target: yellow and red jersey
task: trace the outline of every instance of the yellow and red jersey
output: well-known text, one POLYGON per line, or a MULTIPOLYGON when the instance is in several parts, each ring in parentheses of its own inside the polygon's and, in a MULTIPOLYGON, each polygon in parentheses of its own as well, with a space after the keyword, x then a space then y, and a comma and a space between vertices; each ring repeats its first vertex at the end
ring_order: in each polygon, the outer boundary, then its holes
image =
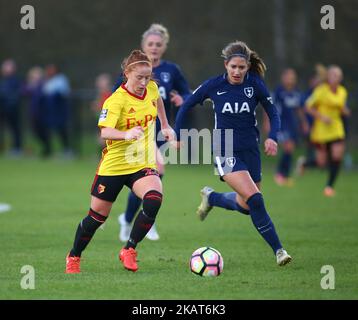
POLYGON ((155 132, 157 113, 157 101, 160 96, 157 85, 154 81, 150 81, 142 97, 140 97, 128 91, 124 85, 120 86, 105 102, 102 108, 98 123, 98 127, 107 127, 114 128, 120 131, 128 131, 136 126, 141 126, 145 132, 139 140, 106 140, 106 148, 103 149, 102 158, 97 171, 97 175, 121 175, 134 173, 144 168, 156 168, 156 155, 155 132))
POLYGON ((328 124, 317 118, 314 121, 310 136, 312 142, 317 143, 325 143, 336 140, 344 139, 345 135, 344 127, 342 119, 342 109, 346 106, 347 96, 347 91, 343 86, 339 85, 335 93, 332 91, 329 85, 326 83, 317 87, 307 101, 306 104, 308 108, 314 108, 321 114, 330 118, 332 122, 328 124))

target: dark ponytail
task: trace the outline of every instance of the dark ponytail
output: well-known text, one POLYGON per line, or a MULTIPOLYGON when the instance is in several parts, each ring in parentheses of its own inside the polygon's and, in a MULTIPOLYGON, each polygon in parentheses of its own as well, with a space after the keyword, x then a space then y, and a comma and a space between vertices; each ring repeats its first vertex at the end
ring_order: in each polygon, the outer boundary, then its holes
POLYGON ((258 74, 263 78, 267 69, 265 64, 264 62, 255 51, 251 51, 250 57, 250 61, 251 65, 250 70, 258 74))

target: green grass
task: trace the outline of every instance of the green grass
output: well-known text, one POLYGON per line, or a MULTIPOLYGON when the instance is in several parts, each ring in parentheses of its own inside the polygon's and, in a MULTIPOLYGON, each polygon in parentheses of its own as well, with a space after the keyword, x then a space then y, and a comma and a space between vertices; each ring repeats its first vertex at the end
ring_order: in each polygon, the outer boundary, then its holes
POLYGON ((325 172, 313 171, 297 179, 294 188, 277 187, 272 181, 272 166, 264 167, 263 190, 267 208, 285 247, 294 258, 293 263, 283 268, 277 266, 272 252, 253 227, 250 218, 235 212, 227 212, 222 209, 214 209, 205 222, 200 222, 194 214, 200 200, 199 191, 203 185, 210 185, 221 191, 229 191, 228 187, 214 176, 212 166, 168 166, 164 182, 164 201, 158 217, 157 224, 161 239, 155 243, 145 239, 139 246, 139 271, 134 274, 123 269, 117 258, 121 245, 118 240, 117 216, 125 207, 127 190, 123 190, 114 206, 104 230, 99 229, 83 255, 82 273, 78 275, 64 275, 65 257, 72 245, 74 234, 79 222, 86 214, 89 207, 89 191, 97 164, 96 160, 82 160, 72 161, 23 159, 19 160, 0 159, 0 202, 10 203, 13 207, 10 212, 0 214, 0 299, 358 299, 358 259, 357 172, 343 172, 337 184, 337 197, 328 200, 322 196, 322 188, 326 179, 325 172), (223 275, 216 278, 201 278, 190 273, 188 263, 191 253, 200 246, 212 246, 222 253, 225 263, 223 275), (23 276, 20 272, 22 265, 32 265, 35 269, 35 290, 21 290, 20 281, 23 276), (333 265, 336 277, 334 290, 324 290, 319 286, 323 276, 320 272, 322 265, 333 265))

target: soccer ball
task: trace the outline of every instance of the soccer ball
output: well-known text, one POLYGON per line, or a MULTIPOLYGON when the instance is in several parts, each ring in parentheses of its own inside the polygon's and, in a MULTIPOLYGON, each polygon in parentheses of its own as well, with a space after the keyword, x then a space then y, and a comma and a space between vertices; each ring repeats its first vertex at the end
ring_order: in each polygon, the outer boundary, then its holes
POLYGON ((213 248, 209 247, 201 247, 193 252, 191 256, 190 263, 190 268, 193 273, 200 276, 208 277, 212 277, 220 275, 222 273, 224 264, 223 259, 219 251, 213 248))

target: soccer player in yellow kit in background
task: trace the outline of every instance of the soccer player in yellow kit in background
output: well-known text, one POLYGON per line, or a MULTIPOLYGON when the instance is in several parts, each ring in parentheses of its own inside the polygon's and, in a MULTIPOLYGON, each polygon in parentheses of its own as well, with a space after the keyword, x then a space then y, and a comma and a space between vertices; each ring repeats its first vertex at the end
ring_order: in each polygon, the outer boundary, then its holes
POLYGON ((328 68, 327 77, 327 82, 317 86, 306 102, 306 111, 313 116, 314 120, 311 131, 310 138, 316 149, 316 160, 319 167, 325 167, 328 161, 329 176, 326 187, 324 189, 324 195, 330 197, 335 196, 335 191, 333 187, 337 177, 342 159, 344 155, 345 145, 344 139, 345 135, 344 127, 342 119, 342 115, 349 116, 349 110, 346 105, 347 99, 347 90, 341 84, 343 77, 343 73, 340 67, 333 65, 328 68))
POLYGON ((162 202, 162 184, 156 166, 155 127, 157 115, 161 123, 162 133, 167 140, 173 139, 173 131, 168 124, 163 103, 156 84, 152 79, 152 64, 148 56, 139 50, 134 50, 122 65, 126 80, 104 103, 99 119, 98 125, 101 130, 101 137, 106 139, 106 148, 103 149, 102 156, 91 190, 91 206, 87 215, 80 223, 77 229, 73 246, 66 258, 66 273, 79 273, 81 255, 96 231, 105 221, 109 214, 113 204, 124 185, 131 189, 135 194, 143 200, 143 208, 137 216, 132 229, 128 242, 120 252, 119 258, 126 269, 135 272, 138 268, 136 259, 137 253, 135 249, 137 245, 145 236, 153 224, 162 202))

